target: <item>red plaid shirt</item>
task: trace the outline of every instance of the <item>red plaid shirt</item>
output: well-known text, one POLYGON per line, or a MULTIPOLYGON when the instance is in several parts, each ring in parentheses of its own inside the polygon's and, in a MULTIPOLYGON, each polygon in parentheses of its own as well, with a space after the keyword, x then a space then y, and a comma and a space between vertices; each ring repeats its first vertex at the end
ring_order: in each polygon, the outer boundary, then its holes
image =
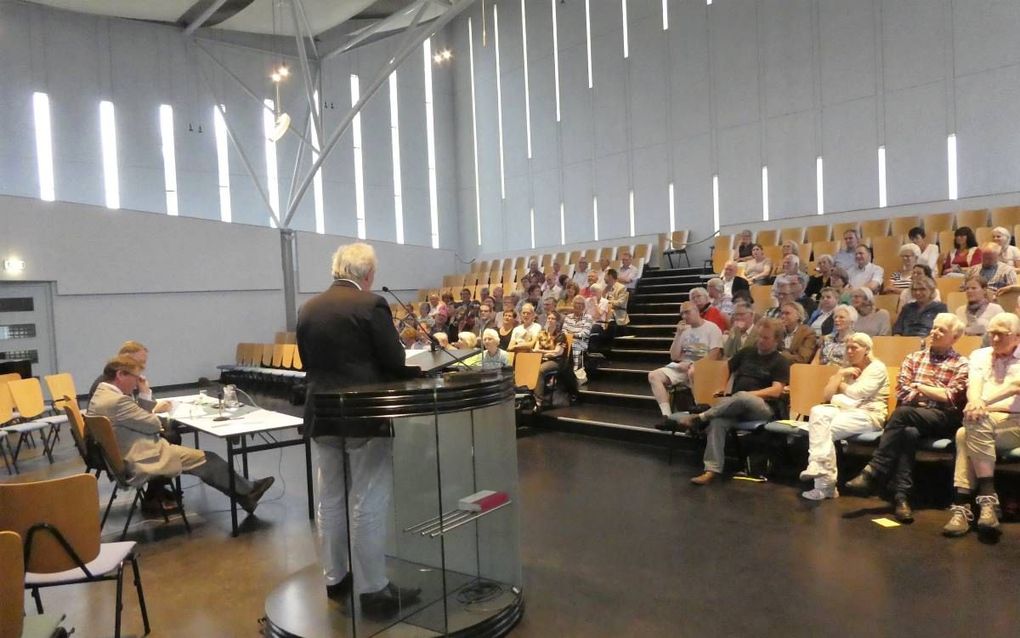
POLYGON ((900 367, 896 391, 898 404, 922 407, 955 410, 961 410, 966 402, 966 396, 969 368, 968 359, 951 349, 945 354, 932 354, 928 348, 909 354, 900 367), (949 390, 952 401, 948 405, 944 402, 934 400, 908 387, 913 383, 919 383, 949 390))

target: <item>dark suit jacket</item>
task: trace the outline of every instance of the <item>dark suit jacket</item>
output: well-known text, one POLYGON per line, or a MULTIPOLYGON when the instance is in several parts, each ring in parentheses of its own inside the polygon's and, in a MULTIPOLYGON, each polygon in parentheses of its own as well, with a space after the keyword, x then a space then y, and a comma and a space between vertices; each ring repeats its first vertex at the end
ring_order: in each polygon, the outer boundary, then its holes
POLYGON ((749 291, 749 285, 748 280, 744 278, 739 276, 735 276, 732 283, 731 292, 731 296, 736 294, 739 290, 749 291))
POLYGON ((405 371, 405 352, 395 328, 390 308, 382 297, 366 291, 361 291, 351 282, 339 279, 328 289, 305 303, 300 310, 297 325, 297 345, 306 374, 307 396, 305 411, 306 436, 317 436, 331 432, 316 432, 314 417, 314 393, 342 389, 350 386, 395 380, 409 376, 405 371))

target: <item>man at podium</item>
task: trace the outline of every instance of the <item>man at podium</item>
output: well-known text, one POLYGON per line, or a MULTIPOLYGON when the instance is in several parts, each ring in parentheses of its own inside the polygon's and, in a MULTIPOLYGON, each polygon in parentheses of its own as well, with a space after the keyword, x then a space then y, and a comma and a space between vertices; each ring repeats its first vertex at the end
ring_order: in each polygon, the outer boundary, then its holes
POLYGON ((377 266, 374 249, 366 243, 355 243, 338 247, 332 263, 333 285, 304 304, 297 321, 297 345, 306 372, 307 396, 305 411, 306 435, 312 438, 318 453, 317 482, 318 504, 316 514, 318 542, 328 598, 343 601, 357 593, 364 613, 383 615, 395 614, 401 606, 415 602, 421 591, 417 589, 399 588, 387 580, 385 557, 387 515, 392 497, 392 439, 342 437, 316 431, 314 393, 339 391, 354 385, 394 380, 404 377, 405 354, 394 326, 390 309, 383 298, 370 292, 377 266), (351 528, 347 529, 346 498, 352 501, 351 528), (344 481, 345 455, 350 479, 348 496, 344 481), (348 533, 351 541, 351 553, 348 561, 348 533))

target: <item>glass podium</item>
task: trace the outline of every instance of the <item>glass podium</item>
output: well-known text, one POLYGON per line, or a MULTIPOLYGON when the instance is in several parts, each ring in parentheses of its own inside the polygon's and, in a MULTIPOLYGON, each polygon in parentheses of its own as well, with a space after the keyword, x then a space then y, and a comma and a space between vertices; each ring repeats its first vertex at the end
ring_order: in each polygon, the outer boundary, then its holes
MULTIPOLYGON (((273 636, 499 636, 509 632, 524 612, 521 575, 516 438, 512 374, 498 372, 457 372, 441 377, 362 386, 316 397, 316 433, 323 427, 351 441, 364 437, 387 437, 392 454, 391 500, 387 516, 386 565, 388 581, 401 588, 421 589, 416 601, 402 601, 396 612, 383 614, 362 609, 358 595, 341 602, 327 599, 320 565, 309 565, 276 588, 266 601, 266 634, 273 636)), ((348 490, 348 521, 357 515, 357 497, 348 490)))

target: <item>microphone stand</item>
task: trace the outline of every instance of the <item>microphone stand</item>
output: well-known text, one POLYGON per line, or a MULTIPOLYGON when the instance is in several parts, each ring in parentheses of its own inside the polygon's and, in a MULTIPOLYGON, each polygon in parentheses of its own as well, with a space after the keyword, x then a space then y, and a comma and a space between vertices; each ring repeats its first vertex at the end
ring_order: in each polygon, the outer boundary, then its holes
MULTIPOLYGON (((431 352, 435 353, 438 350, 444 353, 453 360, 450 365, 458 363, 464 364, 465 368, 468 368, 464 360, 468 357, 478 353, 474 352, 462 357, 458 357, 441 346, 438 341, 428 330, 424 331, 431 344, 431 352)), ((386 286, 382 286, 381 290, 395 299, 400 306, 406 308, 407 306, 393 291, 386 286)), ((420 327, 424 327, 420 323, 420 327)))

